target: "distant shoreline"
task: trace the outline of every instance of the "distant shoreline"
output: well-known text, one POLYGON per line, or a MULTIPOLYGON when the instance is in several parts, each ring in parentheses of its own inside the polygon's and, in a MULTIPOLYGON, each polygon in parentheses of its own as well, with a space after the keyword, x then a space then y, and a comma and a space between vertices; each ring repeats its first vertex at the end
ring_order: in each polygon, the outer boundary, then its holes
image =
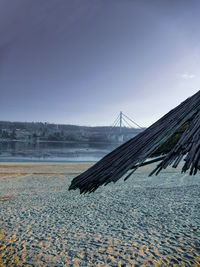
POLYGON ((25 140, 17 139, 0 139, 0 142, 12 142, 29 143, 58 143, 75 144, 103 144, 107 145, 111 144, 113 145, 122 144, 122 142, 121 142, 101 141, 96 142, 92 141, 82 141, 84 140, 76 141, 69 141, 59 140, 57 141, 53 140, 55 141, 47 140, 38 140, 35 142, 25 140))

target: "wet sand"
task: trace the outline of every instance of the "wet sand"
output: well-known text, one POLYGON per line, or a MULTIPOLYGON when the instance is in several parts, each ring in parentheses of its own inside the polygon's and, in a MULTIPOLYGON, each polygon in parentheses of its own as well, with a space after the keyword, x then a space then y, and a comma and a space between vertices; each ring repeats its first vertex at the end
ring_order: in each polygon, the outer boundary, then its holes
POLYGON ((159 176, 147 177, 152 167, 144 167, 139 170, 125 182, 121 181, 99 188, 94 194, 86 195, 80 195, 78 191, 68 191, 68 187, 72 178, 89 167, 93 163, 0 163, 0 266, 200 266, 200 174, 194 177, 180 174, 180 170, 176 169, 164 171, 159 176))

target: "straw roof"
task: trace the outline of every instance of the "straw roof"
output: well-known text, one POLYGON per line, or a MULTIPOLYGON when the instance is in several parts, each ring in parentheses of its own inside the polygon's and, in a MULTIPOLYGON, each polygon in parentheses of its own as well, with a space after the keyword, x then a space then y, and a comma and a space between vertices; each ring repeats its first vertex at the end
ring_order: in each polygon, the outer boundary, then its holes
POLYGON ((161 161, 155 170, 150 175, 159 173, 163 169, 170 165, 176 168, 185 155, 185 162, 181 172, 185 172, 190 169, 190 173, 195 175, 200 168, 200 90, 196 94, 189 98, 173 109, 144 131, 120 146, 107 155, 89 169, 72 180, 69 190, 79 188, 81 193, 92 192, 96 190, 99 186, 118 181, 123 176, 127 173, 126 180, 138 167, 158 161, 161 161), (147 159, 153 157, 155 158, 152 160, 146 161, 147 159))

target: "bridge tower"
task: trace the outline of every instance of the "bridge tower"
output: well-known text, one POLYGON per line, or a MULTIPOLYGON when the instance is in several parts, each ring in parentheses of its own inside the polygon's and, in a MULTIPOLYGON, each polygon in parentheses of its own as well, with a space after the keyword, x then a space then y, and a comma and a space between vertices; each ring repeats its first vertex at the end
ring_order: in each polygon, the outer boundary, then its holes
POLYGON ((142 129, 142 127, 134 121, 131 119, 121 111, 120 112, 116 119, 111 127, 110 135, 115 139, 117 139, 117 142, 122 143, 124 140, 124 130, 125 128, 134 129, 138 128, 142 129), (115 129, 118 128, 118 130, 115 129))
POLYGON ((122 131, 122 122, 123 116, 122 118, 123 114, 121 110, 120 113, 120 135, 122 131))

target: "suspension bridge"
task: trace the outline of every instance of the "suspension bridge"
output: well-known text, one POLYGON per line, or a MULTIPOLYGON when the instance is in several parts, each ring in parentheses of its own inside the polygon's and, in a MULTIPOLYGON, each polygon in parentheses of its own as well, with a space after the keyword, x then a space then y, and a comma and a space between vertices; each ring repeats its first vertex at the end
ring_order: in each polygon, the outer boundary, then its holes
POLYGON ((145 128, 141 126, 132 119, 125 114, 121 111, 120 112, 116 118, 111 126, 110 131, 110 137, 114 139, 119 142, 123 142, 125 140, 123 139, 128 139, 132 137, 144 129, 145 128))

